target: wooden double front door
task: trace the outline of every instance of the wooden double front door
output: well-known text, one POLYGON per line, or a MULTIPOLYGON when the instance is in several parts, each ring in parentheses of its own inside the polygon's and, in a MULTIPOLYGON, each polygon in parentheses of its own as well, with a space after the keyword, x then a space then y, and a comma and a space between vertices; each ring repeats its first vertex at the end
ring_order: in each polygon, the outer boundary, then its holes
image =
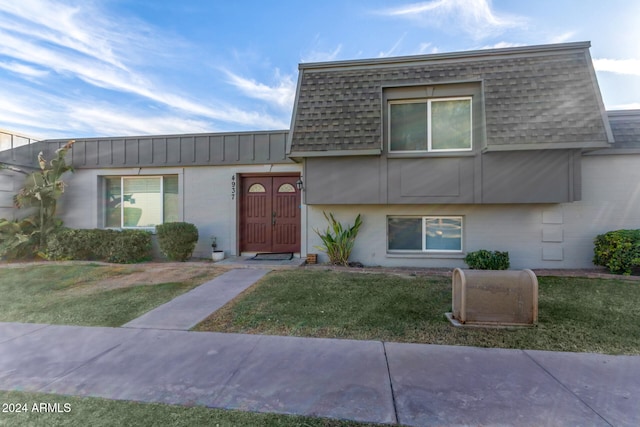
POLYGON ((240 250, 248 252, 300 252, 301 229, 300 212, 301 197, 296 185, 299 176, 250 176, 241 178, 240 221, 240 250))

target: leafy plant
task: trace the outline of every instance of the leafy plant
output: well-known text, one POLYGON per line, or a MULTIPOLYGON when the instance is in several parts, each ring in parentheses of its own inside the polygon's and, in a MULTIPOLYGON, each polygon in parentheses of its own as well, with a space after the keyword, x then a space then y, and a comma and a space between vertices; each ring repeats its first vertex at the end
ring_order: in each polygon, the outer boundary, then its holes
POLYGON ((314 246, 320 250, 326 252, 331 263, 335 265, 340 265, 349 266, 348 261, 354 246, 356 236, 362 224, 361 215, 358 214, 353 225, 344 227, 335 218, 331 212, 328 216, 325 212, 322 212, 329 224, 325 232, 313 229, 321 239, 325 246, 314 246))
POLYGON ((633 268, 640 267, 640 230, 623 230, 625 229, 608 232, 597 236, 594 240, 594 255, 593 264, 608 267, 610 272, 617 274, 623 274, 627 275, 631 274, 633 268))
POLYGON ((158 241, 161 252, 171 260, 184 261, 190 258, 194 250, 199 237, 197 227, 191 223, 183 222, 171 222, 156 226, 158 241))
POLYGON ((144 230, 124 230, 120 231, 107 229, 80 229, 62 228, 48 237, 46 254, 47 259, 58 260, 97 260, 118 263, 134 263, 151 259, 151 233, 144 230))
POLYGON ((38 228, 33 219, 29 218, 23 218, 25 219, 14 221, 15 220, 0 219, 0 259, 19 259, 28 257, 33 255, 33 249, 35 246, 34 237, 38 228))
POLYGON ((493 251, 482 249, 477 251, 471 252, 466 255, 464 260, 471 269, 490 270, 505 270, 510 267, 509 254, 508 252, 493 251))
POLYGON ((56 217, 57 201, 64 192, 65 182, 61 179, 63 174, 74 171, 72 166, 67 164, 65 158, 66 154, 72 147, 75 141, 69 141, 66 145, 56 150, 54 159, 47 163, 42 152, 39 153, 37 159, 40 170, 35 172, 29 173, 19 168, 1 163, 0 168, 10 170, 21 173, 27 176, 23 187, 14 197, 14 205, 18 208, 36 208, 36 213, 17 221, 2 220, 0 224, 0 234, 3 238, 0 248, 0 257, 24 257, 38 253, 45 249, 47 237, 63 223, 56 217))

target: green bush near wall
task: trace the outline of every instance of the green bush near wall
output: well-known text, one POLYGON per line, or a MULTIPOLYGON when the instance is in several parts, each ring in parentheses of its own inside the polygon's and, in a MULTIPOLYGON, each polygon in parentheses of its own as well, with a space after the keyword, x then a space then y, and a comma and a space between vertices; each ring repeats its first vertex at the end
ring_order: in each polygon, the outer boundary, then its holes
POLYGON ((611 273, 628 275, 632 273, 632 269, 640 266, 640 230, 623 230, 625 229, 608 232, 597 236, 594 240, 594 256, 593 263, 596 265, 607 267, 611 273))
POLYGON ((81 229, 61 228, 48 239, 45 255, 50 260, 93 260, 117 263, 134 263, 151 260, 151 232, 140 230, 81 229))
POLYGON ((158 243, 161 251, 168 259, 176 261, 185 261, 191 257, 199 237, 197 228, 194 224, 183 222, 170 222, 156 226, 156 230, 158 238, 158 243))
POLYGON ((482 249, 467 254, 464 260, 471 269, 490 270, 505 270, 510 267, 509 254, 508 252, 493 251, 482 249))

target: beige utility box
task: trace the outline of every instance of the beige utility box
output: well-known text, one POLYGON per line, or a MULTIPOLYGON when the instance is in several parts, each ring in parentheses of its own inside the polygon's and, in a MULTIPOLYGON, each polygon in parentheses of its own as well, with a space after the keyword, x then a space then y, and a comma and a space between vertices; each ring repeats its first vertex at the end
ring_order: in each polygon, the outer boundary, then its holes
POLYGON ((536 275, 530 269, 518 270, 465 270, 457 268, 453 271, 452 280, 452 312, 450 316, 454 324, 485 326, 531 326, 537 323, 538 313, 538 283, 536 275))

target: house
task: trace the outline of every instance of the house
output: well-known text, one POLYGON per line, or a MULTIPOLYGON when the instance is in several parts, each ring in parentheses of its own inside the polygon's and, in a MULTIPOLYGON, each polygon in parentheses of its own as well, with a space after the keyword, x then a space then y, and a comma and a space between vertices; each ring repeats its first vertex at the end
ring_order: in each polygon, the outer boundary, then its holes
MULTIPOLYGON (((579 268, 592 266, 594 236, 609 230, 640 227, 640 110, 605 112, 587 42, 571 43, 378 59, 301 64, 291 130, 262 132, 78 139, 71 154, 76 171, 64 196, 62 209, 64 222, 71 227, 150 227, 162 221, 184 220, 198 225, 201 237, 195 255, 207 256, 210 236, 217 236, 218 246, 229 254, 252 252, 293 252, 305 256, 322 243, 313 230, 326 228, 323 212, 332 212, 341 222, 352 222, 359 212, 364 221, 351 258, 367 265, 441 267, 462 267, 465 254, 478 249, 509 251, 513 268, 579 268)), ((38 151, 52 152, 67 140, 47 141, 0 153, 0 162, 31 164, 38 151)))

